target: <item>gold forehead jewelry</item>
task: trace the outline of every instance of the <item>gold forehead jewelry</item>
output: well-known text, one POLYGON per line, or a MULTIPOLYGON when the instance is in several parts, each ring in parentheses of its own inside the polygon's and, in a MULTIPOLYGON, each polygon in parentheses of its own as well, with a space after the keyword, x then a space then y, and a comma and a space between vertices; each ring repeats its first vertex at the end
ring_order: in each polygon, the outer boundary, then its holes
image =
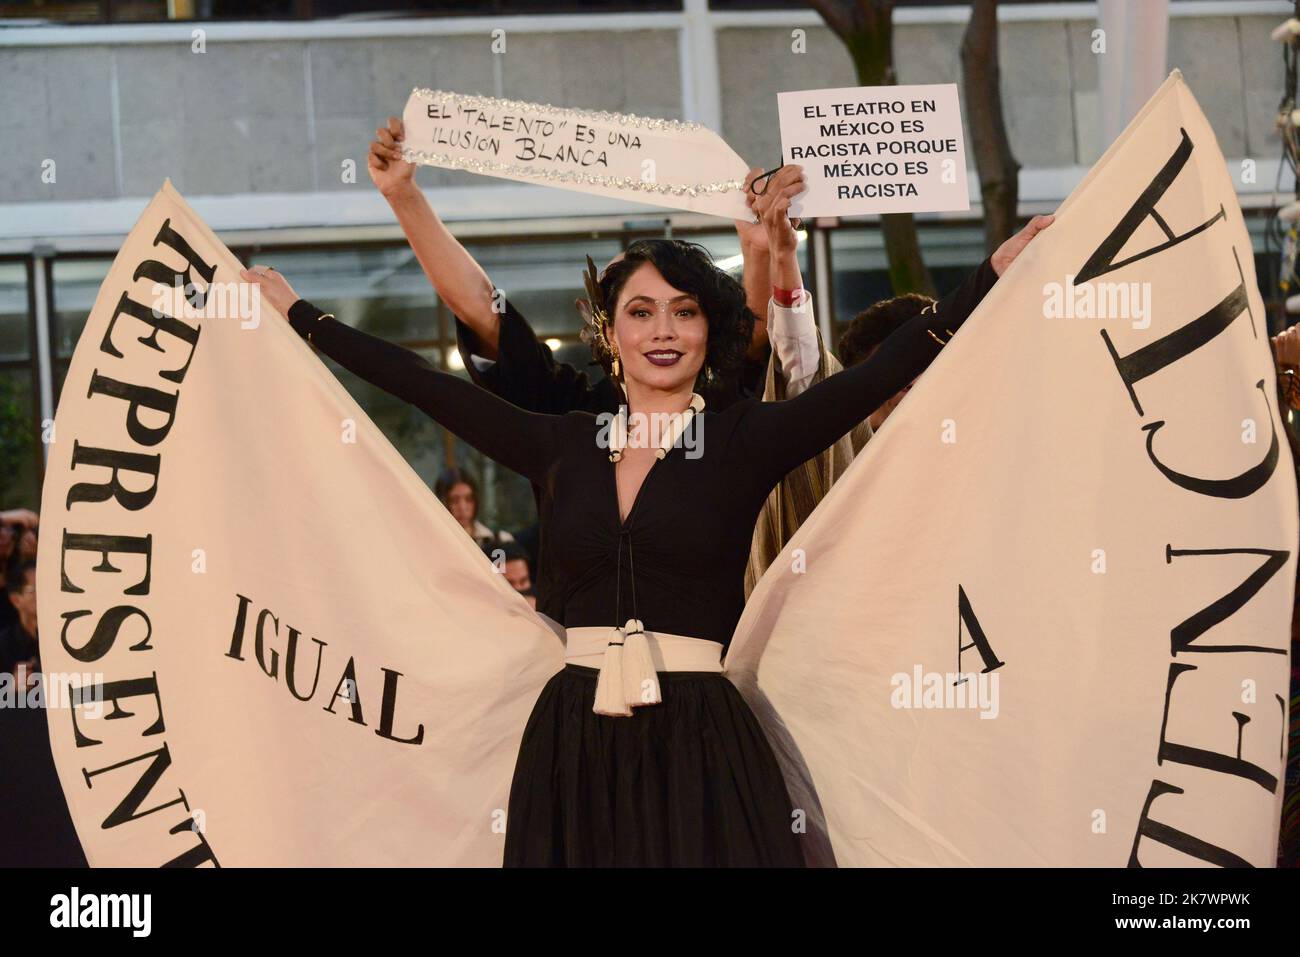
POLYGON ((693 301, 693 297, 687 296, 680 296, 669 299, 652 299, 649 297, 642 296, 635 298, 647 301, 652 302, 662 311, 667 312, 670 305, 676 302, 687 300, 693 301))

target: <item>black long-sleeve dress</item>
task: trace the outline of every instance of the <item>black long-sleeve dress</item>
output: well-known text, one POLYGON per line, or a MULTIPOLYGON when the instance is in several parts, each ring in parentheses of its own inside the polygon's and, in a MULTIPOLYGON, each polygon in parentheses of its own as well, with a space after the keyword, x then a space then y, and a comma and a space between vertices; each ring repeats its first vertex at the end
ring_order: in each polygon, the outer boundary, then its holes
MULTIPOLYGON (((617 412, 622 398, 609 377, 594 378, 569 363, 557 362, 551 349, 539 337, 521 311, 507 297, 499 317, 497 358, 488 369, 478 369, 472 358, 486 351, 480 338, 459 317, 455 321, 457 346, 472 382, 526 410, 557 415, 580 410, 596 414, 617 412)), ((762 398, 768 359, 767 353, 757 359, 746 359, 737 377, 701 386, 701 394, 709 408, 719 412, 745 397, 762 398)), ((555 564, 548 554, 549 539, 544 534, 539 536, 535 585, 538 610, 556 620, 561 620, 555 564)), ((535 483, 531 484, 539 517, 544 509, 545 491, 535 483)))
MULTIPOLYGON (((500 318, 496 361, 485 371, 477 367, 472 358, 486 351, 479 337, 459 317, 455 321, 457 346, 472 382, 525 410, 559 415, 578 410, 591 413, 616 412, 622 399, 609 378, 594 379, 572 365, 556 361, 552 352, 510 300, 506 298, 500 318)), ((987 262, 933 307, 939 336, 945 339, 978 305, 998 277, 987 262)), ((759 360, 747 360, 733 381, 721 382, 701 393, 709 409, 718 413, 744 398, 762 399, 768 361, 765 355, 759 360)), ((542 528, 538 545, 538 565, 535 586, 539 611, 558 621, 563 621, 563 591, 559 584, 560 575, 549 553, 550 539, 542 528)), ((546 510, 546 490, 534 482, 532 486, 539 516, 546 510)), ((875 409, 868 409, 861 419, 875 409)))
MULTIPOLYGON (((543 489, 542 523, 557 570, 562 625, 614 627, 635 616, 650 630, 728 643, 743 608, 743 580, 754 523, 769 491, 790 470, 828 446, 927 367, 954 328, 953 313, 923 312, 896 331, 868 360, 783 402, 740 401, 721 411, 704 410, 698 432, 702 454, 692 459, 675 448, 648 472, 625 522, 620 520, 614 466, 599 441, 600 421, 587 411, 550 415, 526 411, 458 377, 439 371, 415 353, 353 329, 300 300, 289 312, 294 328, 348 370, 417 406, 483 453, 529 478, 543 489)), ((507 865, 799 865, 803 859, 796 819, 773 754, 755 718, 734 686, 719 673, 672 672, 661 676, 663 703, 635 709, 629 718, 593 714, 596 670, 569 665, 545 686, 527 723, 511 787, 504 852, 507 865)), ((985 262, 971 287, 990 285, 991 266, 985 262)))

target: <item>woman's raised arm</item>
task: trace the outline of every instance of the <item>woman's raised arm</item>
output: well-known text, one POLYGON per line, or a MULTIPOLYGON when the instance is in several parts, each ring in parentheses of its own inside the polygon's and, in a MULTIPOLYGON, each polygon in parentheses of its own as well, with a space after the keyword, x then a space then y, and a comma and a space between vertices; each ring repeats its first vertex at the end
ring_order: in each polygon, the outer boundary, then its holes
POLYGON ((373 182, 388 202, 424 272, 438 294, 453 312, 473 331, 479 342, 479 354, 486 359, 497 358, 500 317, 494 308, 494 287, 486 272, 442 222, 414 180, 415 166, 402 159, 403 123, 398 117, 389 117, 386 126, 378 128, 368 156, 368 170, 373 182))

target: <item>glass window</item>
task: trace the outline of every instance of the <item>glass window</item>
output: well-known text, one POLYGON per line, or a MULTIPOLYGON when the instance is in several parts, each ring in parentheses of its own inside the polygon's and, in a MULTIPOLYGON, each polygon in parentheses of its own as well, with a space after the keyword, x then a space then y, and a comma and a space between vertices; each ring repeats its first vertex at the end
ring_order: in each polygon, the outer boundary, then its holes
POLYGON ((588 255, 599 270, 623 249, 619 238, 561 239, 546 242, 466 243, 468 251, 484 268, 497 288, 501 290, 541 337, 576 341, 581 327, 575 300, 585 295, 584 276, 588 255))
POLYGON ((71 357, 80 337, 99 290, 112 264, 112 259, 107 257, 63 257, 54 259, 51 265, 52 285, 51 319, 53 394, 56 409, 71 357))
MULTIPOLYGON (((699 243, 704 246, 712 255, 716 264, 728 272, 739 281, 742 281, 743 263, 739 238, 735 229, 718 232, 680 233, 675 235, 679 238, 699 243)), ((798 259, 805 287, 812 288, 813 280, 810 268, 808 235, 806 230, 800 229, 798 233, 798 259)))
POLYGON ((30 309, 26 263, 21 261, 0 261, 0 363, 27 362, 31 357, 31 334, 30 309))
POLYGON ((372 334, 403 343, 435 343, 439 337, 436 295, 408 245, 394 246, 337 246, 297 249, 278 247, 256 247, 238 250, 239 259, 247 263, 259 263, 274 266, 302 297, 333 313, 340 320, 372 334))
MULTIPOLYGON (((894 296, 888 273, 887 259, 880 230, 873 225, 841 227, 830 232, 831 269, 834 305, 833 346, 855 316, 871 304, 894 296)), ((954 288, 985 258, 983 226, 958 226, 919 226, 919 234, 923 258, 941 296, 954 288)))
POLYGON ((33 385, 33 374, 29 368, 0 367, 0 506, 7 509, 22 507, 40 511, 40 481, 42 469, 39 421, 33 385))
POLYGON ((41 451, 37 400, 34 389, 34 356, 27 263, 23 261, 0 261, 0 508, 24 507, 39 511, 40 501, 41 451))
POLYGON ((53 261, 54 302, 53 355, 64 360, 70 359, 101 286, 112 264, 111 258, 58 258, 53 261))

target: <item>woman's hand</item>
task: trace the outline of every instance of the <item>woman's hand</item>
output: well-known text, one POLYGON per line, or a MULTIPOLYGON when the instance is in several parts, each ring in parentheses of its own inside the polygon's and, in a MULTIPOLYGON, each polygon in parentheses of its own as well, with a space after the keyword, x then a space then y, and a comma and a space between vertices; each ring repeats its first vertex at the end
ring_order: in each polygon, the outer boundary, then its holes
MULTIPOLYGON (((755 223, 737 219, 733 221, 738 234, 743 251, 766 254, 768 250, 767 232, 760 216, 755 223)), ((747 204, 751 211, 755 211, 755 201, 758 197, 749 188, 754 179, 764 171, 759 166, 750 170, 744 181, 744 192, 747 204)))
POLYGON ((367 165, 372 181, 384 196, 391 199, 415 187, 414 179, 415 165, 402 159, 401 143, 404 138, 403 122, 395 116, 389 116, 386 127, 376 129, 375 139, 371 141, 367 165))
POLYGON ((1293 325, 1272 338, 1277 364, 1284 367, 1300 368, 1300 325, 1293 325))
POLYGON ((1032 218, 1023 229, 1001 244, 990 258, 992 268, 1000 278, 1014 260, 1021 254, 1035 236, 1054 222, 1054 215, 1039 215, 1032 218))
POLYGON ((290 307, 300 298, 282 275, 272 267, 263 265, 255 265, 250 268, 241 270, 241 277, 246 281, 256 284, 262 297, 283 317, 287 319, 290 307))
POLYGON ((785 165, 769 179, 766 189, 761 196, 752 196, 751 206, 759 217, 766 234, 768 247, 773 260, 795 252, 797 245, 796 225, 789 217, 789 208, 794 198, 806 190, 806 182, 801 165, 785 165))

